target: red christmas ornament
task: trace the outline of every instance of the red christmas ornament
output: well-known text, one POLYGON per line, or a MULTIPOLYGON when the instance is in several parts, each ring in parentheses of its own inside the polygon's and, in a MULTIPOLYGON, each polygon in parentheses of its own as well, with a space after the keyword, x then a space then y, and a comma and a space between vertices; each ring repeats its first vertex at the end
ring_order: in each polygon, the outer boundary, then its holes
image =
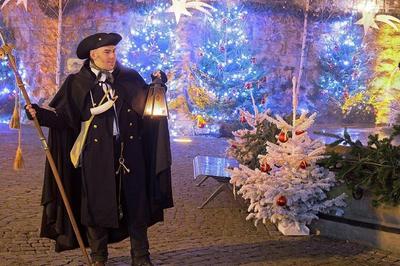
POLYGON ((221 45, 219 49, 220 49, 220 52, 225 52, 225 47, 221 45))
POLYGON ((269 164, 267 163, 262 163, 260 167, 260 170, 265 173, 269 173, 271 170, 271 168, 269 164))
POLYGON ((200 128, 204 128, 206 124, 206 120, 200 115, 197 115, 196 120, 197 118, 197 127, 200 128))
POLYGON ((346 89, 343 94, 343 99, 346 100, 349 98, 349 93, 346 89))
POLYGON ((237 149, 237 145, 233 144, 232 143, 231 148, 236 149, 237 149))
POLYGON ((265 76, 261 78, 260 81, 260 82, 264 82, 263 83, 267 81, 267 77, 265 76))
POLYGON ((303 160, 300 164, 299 167, 302 169, 306 169, 309 165, 306 161, 303 160))
POLYGON ((245 86, 246 89, 251 89, 252 87, 252 83, 250 82, 246 82, 244 86, 245 86))
POLYGON ((244 115, 241 115, 240 118, 240 122, 242 123, 246 123, 247 121, 244 115))
POLYGON ((263 97, 261 100, 261 104, 263 104, 263 106, 266 102, 266 97, 263 97))
POLYGON ((277 205, 282 207, 286 205, 287 204, 287 200, 285 196, 282 195, 281 197, 280 195, 276 201, 276 203, 277 205))
POLYGON ((278 140, 283 143, 287 142, 288 141, 288 137, 286 132, 281 131, 278 136, 278 140))
POLYGON ((306 131, 302 130, 297 130, 296 132, 295 130, 295 135, 300 135, 304 133, 306 131))

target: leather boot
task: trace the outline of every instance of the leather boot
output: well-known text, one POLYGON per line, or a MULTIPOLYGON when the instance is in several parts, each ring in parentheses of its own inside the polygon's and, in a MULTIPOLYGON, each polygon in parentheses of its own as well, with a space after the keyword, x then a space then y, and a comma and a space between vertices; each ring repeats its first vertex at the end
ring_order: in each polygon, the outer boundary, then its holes
POLYGON ((154 266, 151 261, 149 256, 143 256, 141 257, 135 257, 131 260, 133 260, 132 263, 133 266, 154 266))

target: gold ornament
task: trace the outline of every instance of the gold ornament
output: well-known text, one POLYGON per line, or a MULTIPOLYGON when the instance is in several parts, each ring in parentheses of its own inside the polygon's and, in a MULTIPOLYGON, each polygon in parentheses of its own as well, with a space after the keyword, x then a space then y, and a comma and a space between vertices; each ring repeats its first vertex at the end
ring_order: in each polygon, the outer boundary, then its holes
POLYGON ((197 115, 196 120, 197 118, 197 127, 200 128, 204 128, 206 124, 206 120, 200 115, 197 115))
POLYGON ((198 108, 203 109, 216 103, 216 100, 214 95, 213 95, 204 88, 193 85, 188 89, 189 98, 198 108))

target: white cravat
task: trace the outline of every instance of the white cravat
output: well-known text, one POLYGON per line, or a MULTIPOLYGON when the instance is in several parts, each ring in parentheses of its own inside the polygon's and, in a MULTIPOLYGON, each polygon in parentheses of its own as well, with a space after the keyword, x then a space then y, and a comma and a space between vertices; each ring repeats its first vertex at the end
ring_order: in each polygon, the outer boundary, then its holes
MULTIPOLYGON (((110 97, 114 97, 115 91, 111 86, 110 84, 106 84, 105 82, 107 78, 107 76, 103 73, 102 72, 100 79, 99 77, 98 81, 101 85, 103 90, 106 91, 108 90, 110 95, 110 97)), ((119 135, 119 130, 115 117, 117 117, 117 114, 115 104, 113 104, 115 115, 113 122, 113 134, 114 136, 119 135)), ((97 77, 100 71, 97 69, 91 66, 90 65, 91 70, 96 76, 97 77)), ((114 71, 112 70, 108 72, 112 73, 114 71)))

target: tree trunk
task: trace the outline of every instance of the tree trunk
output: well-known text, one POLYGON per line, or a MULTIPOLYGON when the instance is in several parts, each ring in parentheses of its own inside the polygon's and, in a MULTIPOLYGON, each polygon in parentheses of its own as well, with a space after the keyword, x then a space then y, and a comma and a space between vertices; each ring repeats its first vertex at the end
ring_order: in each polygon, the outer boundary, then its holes
POLYGON ((58 90, 60 86, 61 68, 61 51, 62 33, 62 29, 63 13, 63 9, 62 0, 59 0, 58 9, 58 19, 57 42, 56 69, 56 91, 58 90))

